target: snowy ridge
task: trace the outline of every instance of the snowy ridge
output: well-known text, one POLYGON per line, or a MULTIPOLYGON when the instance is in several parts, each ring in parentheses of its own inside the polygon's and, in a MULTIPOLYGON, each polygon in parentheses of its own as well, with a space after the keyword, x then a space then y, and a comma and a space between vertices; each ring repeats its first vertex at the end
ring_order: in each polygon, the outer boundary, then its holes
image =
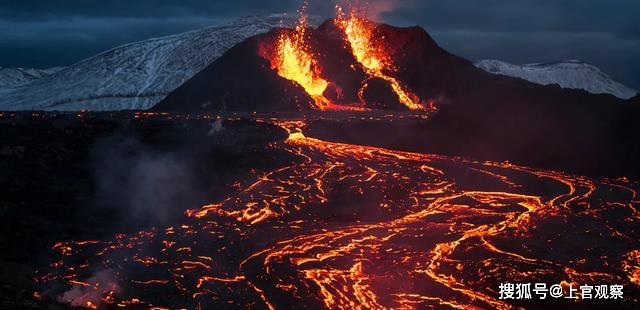
POLYGON ((638 91, 624 85, 616 81, 596 67, 590 64, 577 60, 571 60, 549 63, 543 63, 519 65, 512 64, 496 60, 482 60, 475 63, 475 66, 484 70, 490 73, 520 78, 538 84, 545 85, 556 84, 563 88, 576 89, 581 89, 594 94, 610 94, 622 99, 629 99, 638 95, 638 91))
POLYGON ((48 75, 22 83, 14 83, 0 84, 0 110, 79 110, 84 109, 92 111, 139 109, 148 109, 223 54, 234 45, 247 38, 270 30, 275 27, 290 26, 297 22, 297 16, 279 14, 262 17, 245 17, 224 25, 210 27, 175 35, 146 40, 117 47, 48 75))
POLYGON ((63 67, 55 67, 51 68, 42 69, 28 68, 0 68, 0 87, 6 87, 17 86, 28 83, 32 81, 55 73, 65 68, 63 67))

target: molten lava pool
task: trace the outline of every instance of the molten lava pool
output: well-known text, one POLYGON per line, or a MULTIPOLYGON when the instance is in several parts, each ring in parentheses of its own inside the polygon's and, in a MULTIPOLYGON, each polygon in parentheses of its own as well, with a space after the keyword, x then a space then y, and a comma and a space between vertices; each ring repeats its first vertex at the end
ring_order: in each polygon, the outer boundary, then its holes
POLYGON ((117 235, 110 239, 60 242, 54 246, 57 258, 38 279, 47 294, 54 294, 69 304, 93 308, 154 308, 179 309, 250 308, 287 309, 291 308, 364 309, 403 308, 500 308, 562 306, 586 308, 603 305, 595 300, 554 299, 500 300, 500 283, 546 283, 564 286, 623 284, 625 300, 609 300, 605 305, 623 309, 639 301, 640 269, 640 201, 637 196, 638 184, 625 179, 594 180, 552 171, 543 171, 504 163, 475 161, 427 154, 409 153, 367 146, 328 142, 305 136, 306 120, 272 119, 258 121, 275 123, 290 132, 289 139, 271 144, 271 148, 286 150, 299 159, 282 168, 238 181, 238 190, 224 199, 186 212, 179 225, 117 235))

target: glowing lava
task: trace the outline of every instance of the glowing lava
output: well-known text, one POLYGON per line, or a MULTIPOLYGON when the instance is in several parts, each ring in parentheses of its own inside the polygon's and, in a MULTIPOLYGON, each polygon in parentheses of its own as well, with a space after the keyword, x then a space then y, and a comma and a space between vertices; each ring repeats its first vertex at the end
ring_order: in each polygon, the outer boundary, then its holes
POLYGON ((299 23, 296 27, 294 32, 282 32, 279 36, 273 57, 271 57, 271 63, 272 69, 276 70, 279 76, 297 83, 304 88, 307 93, 314 100, 316 107, 321 110, 327 109, 332 103, 323 95, 329 83, 321 77, 317 62, 309 48, 306 31, 307 25, 307 20, 305 15, 301 14, 299 23))
MULTIPOLYGON (((231 308, 314 308, 341 309, 432 308, 455 309, 481 308, 512 309, 519 305, 498 298, 499 283, 549 283, 590 285, 616 283, 625 285, 625 302, 639 302, 640 250, 637 243, 640 218, 639 184, 625 179, 598 181, 557 172, 533 169, 500 162, 481 162, 435 155, 405 152, 360 145, 329 142, 305 136, 306 120, 272 118, 267 120, 287 130, 289 139, 268 146, 299 158, 280 168, 252 174, 239 180, 238 190, 219 201, 189 212, 172 227, 119 235, 104 241, 61 242, 53 246, 58 255, 49 272, 37 278, 49 294, 63 296, 62 301, 78 305, 131 308, 204 309, 231 308)), ((575 301, 562 298, 560 302, 587 307, 591 301, 575 301)), ((622 301, 610 301, 612 308, 623 307, 622 301)))
POLYGON ((361 105, 365 103, 364 93, 368 86, 368 82, 373 78, 378 78, 386 81, 397 96, 400 103, 412 110, 426 110, 426 106, 417 95, 406 89, 399 80, 389 74, 397 69, 388 50, 383 42, 374 38, 375 23, 359 16, 355 8, 347 15, 337 6, 336 26, 342 30, 353 55, 368 76, 361 84, 358 94, 360 102, 348 105, 337 105, 325 96, 325 92, 328 88, 330 83, 321 73, 320 64, 309 43, 308 21, 303 8, 300 13, 300 18, 297 26, 292 30, 283 30, 272 47, 266 49, 272 51, 268 54, 261 50, 262 56, 270 61, 271 67, 281 77, 296 83, 314 100, 314 108, 321 110, 346 110, 357 111, 369 110, 361 105))
MULTIPOLYGON (((418 96, 405 89, 397 79, 387 74, 386 72, 396 70, 392 60, 383 43, 375 40, 373 35, 376 26, 375 23, 359 16, 356 9, 352 9, 348 15, 345 14, 340 6, 337 6, 337 14, 336 23, 338 27, 344 31, 347 40, 357 61, 362 65, 370 76, 380 78, 388 82, 393 90, 397 95, 400 102, 412 110, 424 110, 425 108, 418 96)), ((365 80, 359 93, 361 101, 364 101, 363 97, 363 93, 367 86, 367 81, 365 80)))

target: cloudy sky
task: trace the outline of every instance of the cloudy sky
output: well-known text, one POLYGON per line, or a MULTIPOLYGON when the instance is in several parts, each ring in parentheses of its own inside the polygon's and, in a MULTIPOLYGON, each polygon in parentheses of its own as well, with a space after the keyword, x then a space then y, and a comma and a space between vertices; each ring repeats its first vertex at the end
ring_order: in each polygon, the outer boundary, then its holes
MULTIPOLYGON (((640 1, 628 0, 369 0, 381 20, 398 25, 422 25, 444 47, 452 52, 472 60, 491 58, 517 63, 544 62, 565 59, 580 59, 599 66, 617 79, 640 90, 640 1)), ((245 15, 287 12, 294 12, 303 0, 243 0, 227 1, 205 0, 22 0, 18 1, 2 1, 0 7, 0 67, 44 67, 68 65, 114 46, 147 38, 181 32, 223 22, 245 15)), ((333 10, 332 0, 310 0, 310 12, 329 17, 333 10)))

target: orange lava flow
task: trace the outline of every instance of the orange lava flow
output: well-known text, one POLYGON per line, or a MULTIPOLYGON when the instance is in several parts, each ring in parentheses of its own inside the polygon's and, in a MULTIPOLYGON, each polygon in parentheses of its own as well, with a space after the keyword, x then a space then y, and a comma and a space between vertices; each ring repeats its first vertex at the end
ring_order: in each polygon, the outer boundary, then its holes
MULTIPOLYGON (((273 119, 268 121, 286 130, 290 136, 285 141, 275 142, 268 147, 295 156, 287 164, 243 177, 237 190, 210 204, 190 211, 172 227, 133 234, 120 234, 104 241, 57 242, 53 250, 58 254, 49 272, 36 277, 40 283, 54 283, 67 285, 62 293, 70 303, 131 308, 153 307, 199 309, 231 308, 422 309, 513 309, 521 306, 498 298, 498 285, 503 282, 590 285, 613 283, 625 285, 625 302, 640 302, 640 249, 637 242, 640 219, 639 183, 623 179, 594 180, 580 176, 519 166, 504 162, 475 161, 461 158, 399 151, 369 146, 325 141, 306 136, 307 120, 273 119), (111 277, 94 276, 107 268, 111 277)), ((589 301, 575 301, 577 305, 590 306, 589 301)))
MULTIPOLYGON (((405 89, 397 79, 387 74, 386 72, 395 70, 392 60, 385 47, 380 42, 376 42, 373 38, 373 34, 376 24, 359 16, 354 8, 348 15, 344 13, 341 7, 337 6, 337 14, 336 23, 338 27, 344 31, 347 40, 357 61, 362 65, 370 76, 380 78, 388 82, 402 104, 413 110, 424 110, 425 108, 418 96, 405 89)), ((363 87, 360 91, 361 101, 362 99, 362 94, 367 85, 365 80, 363 87)))
POLYGON ((271 60, 272 69, 276 70, 279 76, 297 83, 304 88, 307 93, 314 100, 316 107, 321 110, 327 109, 331 104, 330 100, 325 97, 324 93, 329 83, 321 77, 318 65, 309 47, 306 37, 306 28, 307 24, 305 15, 301 14, 300 22, 296 27, 294 33, 286 32, 281 33, 278 39, 275 49, 275 54, 271 60))

